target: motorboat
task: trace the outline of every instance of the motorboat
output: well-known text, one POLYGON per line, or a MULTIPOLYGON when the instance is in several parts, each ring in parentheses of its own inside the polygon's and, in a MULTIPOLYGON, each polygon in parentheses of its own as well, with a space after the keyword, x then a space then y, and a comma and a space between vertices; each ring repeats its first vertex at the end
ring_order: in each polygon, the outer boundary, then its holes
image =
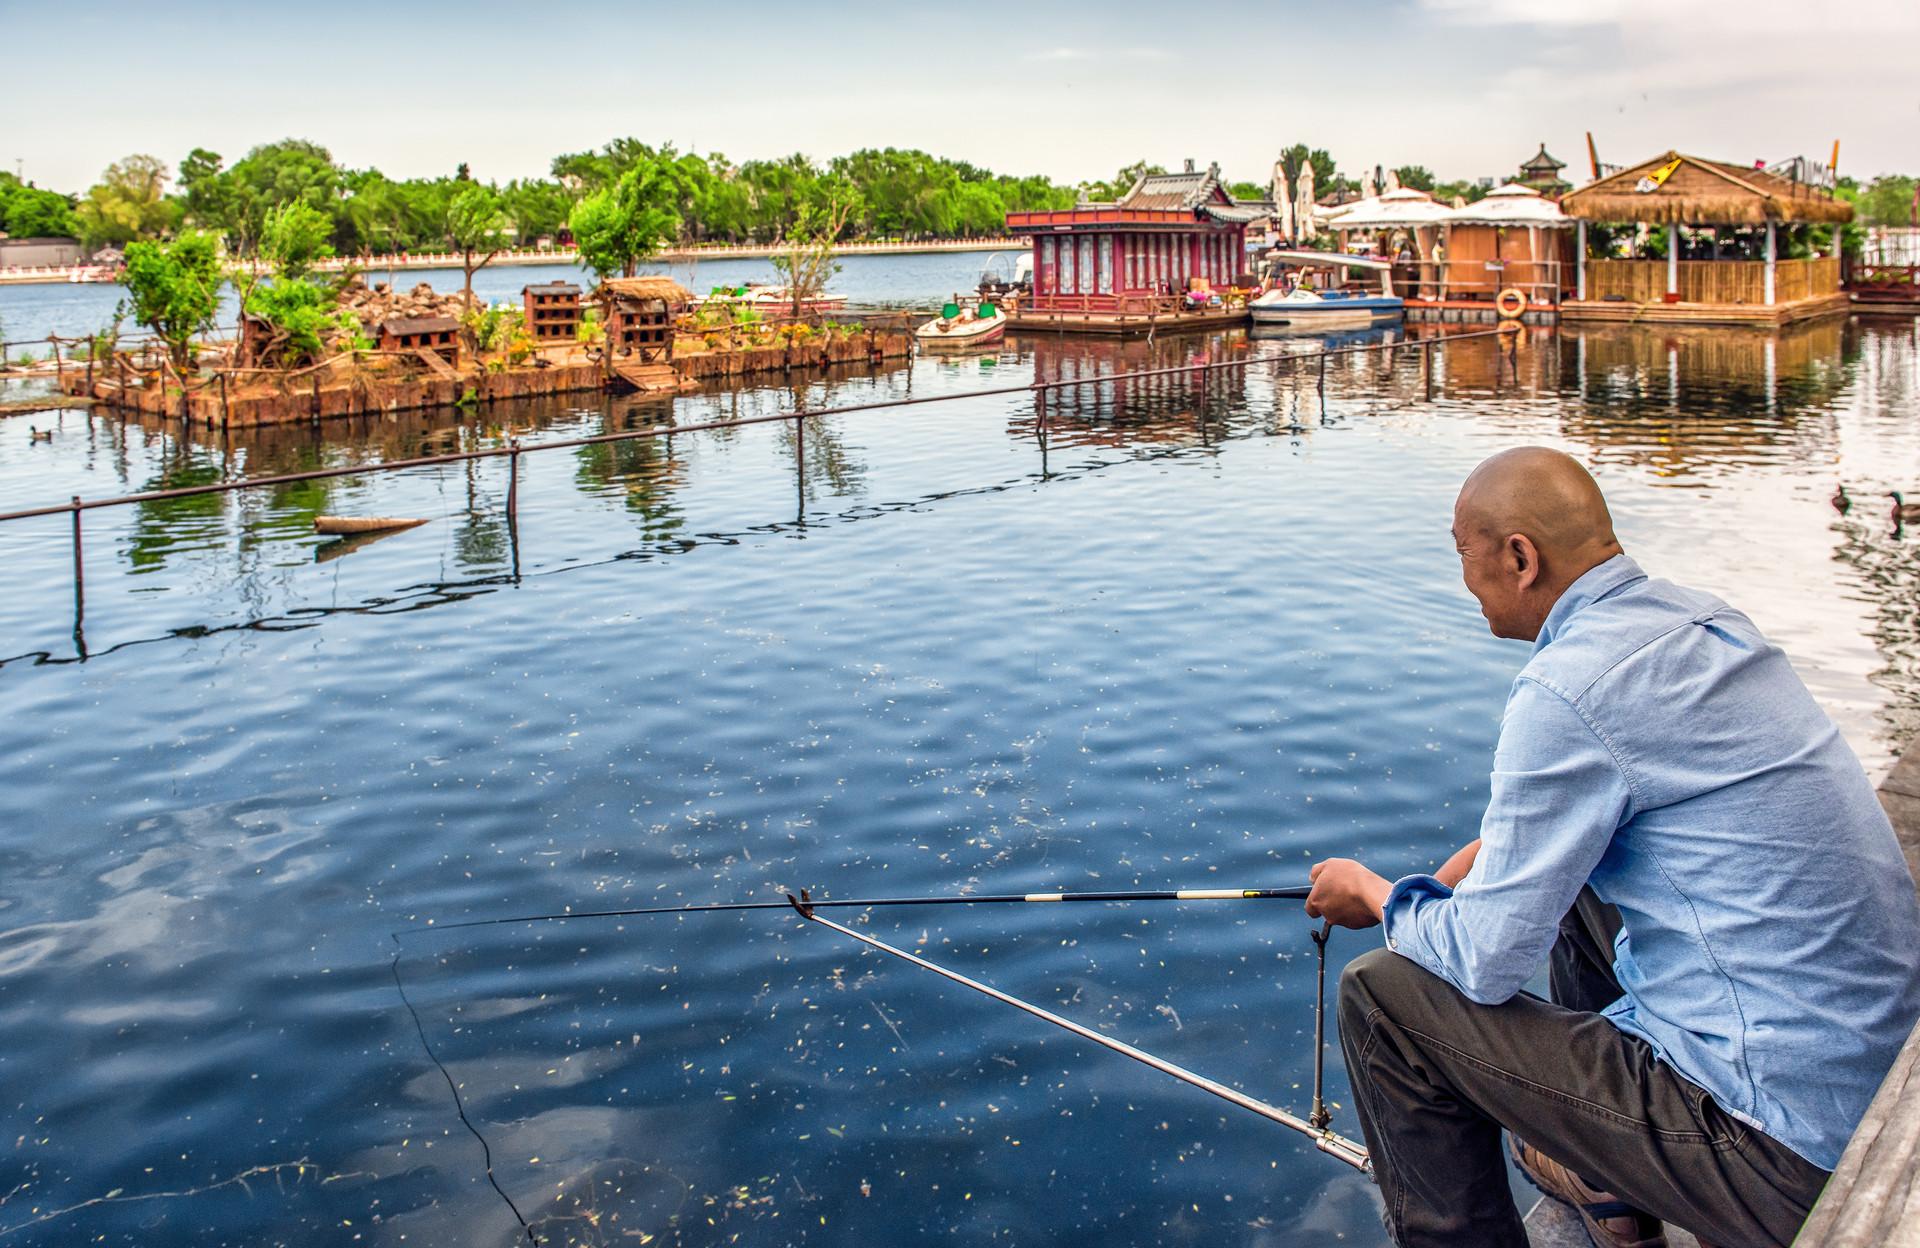
POLYGON ((1404 318, 1404 301, 1393 293, 1390 262, 1377 257, 1295 250, 1274 250, 1264 257, 1262 279, 1263 291, 1248 303, 1254 324, 1298 327, 1313 332, 1397 324, 1404 318), (1379 274, 1380 291, 1344 285, 1350 271, 1379 274))
POLYGON ((917 327, 915 333, 916 342, 923 348, 939 350, 967 348, 997 342, 1004 336, 1008 320, 1003 310, 990 299, 983 298, 976 303, 965 305, 951 301, 944 306, 939 316, 917 327))
POLYGON ((997 253, 983 272, 977 287, 980 297, 1000 300, 1013 296, 1021 296, 1031 292, 1033 281, 1033 255, 1030 250, 1016 253, 997 253))

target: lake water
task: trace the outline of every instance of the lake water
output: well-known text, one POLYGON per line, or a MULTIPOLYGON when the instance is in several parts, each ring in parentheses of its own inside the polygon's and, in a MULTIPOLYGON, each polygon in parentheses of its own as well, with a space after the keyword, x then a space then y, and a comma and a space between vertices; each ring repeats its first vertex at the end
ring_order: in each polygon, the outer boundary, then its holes
MULTIPOLYGON (((853 255, 840 257, 841 271, 829 282, 830 291, 846 296, 853 306, 932 306, 956 292, 968 292, 975 288, 984 269, 1004 252, 947 252, 906 255, 853 255)), ((0 340, 23 344, 8 349, 9 359, 23 352, 44 356, 46 336, 80 337, 108 327, 126 291, 112 283, 51 283, 27 285, 0 285, 0 340)), ((640 266, 643 272, 665 273, 700 294, 715 286, 780 280, 767 260, 714 260, 640 266)), ((591 273, 573 265, 486 266, 473 276, 476 298, 492 302, 509 301, 518 306, 524 285, 558 280, 591 281, 591 273)), ((370 283, 391 281, 396 290, 409 290, 422 281, 445 293, 462 289, 463 273, 454 270, 368 271, 362 276, 370 283)), ((217 322, 230 330, 236 319, 236 300, 230 288, 224 291, 217 322)))
MULTIPOLYGON (((1474 833, 1504 692, 1527 647, 1492 639, 1459 581, 1447 530, 1458 481, 1486 453, 1525 441, 1564 447, 1594 467, 1629 550, 1651 570, 1729 596, 1779 641, 1876 774, 1911 733, 1920 699, 1914 540, 1887 524, 1883 491, 1920 485, 1920 327, 1858 320, 1783 334, 1535 331, 1511 355, 1485 339, 1447 347, 1428 402, 1412 351, 1339 357, 1326 376, 1268 359, 1317 345, 1228 333, 1139 344, 1020 338, 994 356, 649 402, 597 398, 209 438, 72 412, 0 420, 0 506, 631 427, 937 394, 1151 365, 1257 358, 1256 367, 1093 387, 1050 403, 1044 442, 1025 396, 985 397, 807 422, 803 503, 791 424, 526 455, 517 528, 505 524, 502 462, 372 475, 89 514, 84 628, 76 630, 67 519, 0 526, 0 1135, 0 1235, 25 1244, 524 1244, 395 986, 394 929, 506 914, 767 898, 803 885, 826 895, 1292 884, 1321 856, 1355 854, 1389 874, 1431 868, 1474 833), (315 512, 429 516, 422 527, 349 550, 311 535, 315 512), (1860 503, 1844 518, 1827 501, 1844 480, 1860 503)), ((499 927, 407 937, 398 974, 516 1206, 551 1243, 850 1243, 1381 1244, 1365 1181, 1281 1130, 789 915, 769 913, 499 927)), ((1294 902, 873 911, 871 932, 1283 1105, 1304 1110, 1311 1071, 1312 944, 1294 902)), ((1356 1130, 1336 1049, 1328 1069, 1337 1127, 1356 1130)), ((1336 935, 1330 971, 1371 943, 1336 935)))

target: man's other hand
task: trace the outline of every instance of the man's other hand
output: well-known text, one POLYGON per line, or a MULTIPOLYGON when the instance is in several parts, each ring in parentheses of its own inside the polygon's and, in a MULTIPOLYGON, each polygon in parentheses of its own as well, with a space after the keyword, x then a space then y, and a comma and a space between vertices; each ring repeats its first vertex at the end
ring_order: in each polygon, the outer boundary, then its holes
POLYGON ((1305 906, 1309 917, 1329 919, 1337 926, 1357 929, 1370 927, 1383 922, 1383 908, 1392 884, 1354 859, 1332 858, 1314 865, 1309 872, 1313 887, 1305 906))

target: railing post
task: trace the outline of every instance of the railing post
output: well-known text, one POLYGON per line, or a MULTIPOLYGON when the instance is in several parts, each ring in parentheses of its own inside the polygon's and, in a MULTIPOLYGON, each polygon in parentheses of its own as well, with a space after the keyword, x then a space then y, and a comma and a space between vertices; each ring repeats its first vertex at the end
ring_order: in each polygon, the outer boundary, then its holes
POLYGON ((72 550, 75 596, 76 633, 84 620, 84 576, 82 522, 82 500, 78 494, 71 496, 72 518, 72 550))
POLYGON ((1433 396, 1433 339, 1424 340, 1422 368, 1423 376, 1424 396, 1427 401, 1431 401, 1433 396))
POLYGON ((798 498, 799 518, 804 521, 806 502, 805 438, 804 429, 804 410, 796 409, 794 420, 795 433, 797 493, 798 498))
POLYGON ((520 445, 517 438, 509 441, 509 484, 507 500, 507 516, 510 524, 517 521, 518 464, 520 445))

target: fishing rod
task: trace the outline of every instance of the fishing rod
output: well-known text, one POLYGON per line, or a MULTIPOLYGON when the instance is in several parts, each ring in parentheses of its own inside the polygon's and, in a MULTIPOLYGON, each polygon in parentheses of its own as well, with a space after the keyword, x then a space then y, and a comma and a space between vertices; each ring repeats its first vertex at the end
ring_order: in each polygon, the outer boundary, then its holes
POLYGON ((804 888, 798 897, 788 893, 787 904, 807 920, 1025 1012, 1273 1122, 1308 1136, 1318 1150, 1371 1176, 1371 1159, 1365 1146, 1332 1131, 1322 1092, 1324 1029, 1325 944, 1332 925, 1329 920, 1313 935, 1320 964, 1319 993, 1315 1006, 1315 1055, 1313 1107, 1307 1120, 1202 1075, 881 940, 832 921, 814 912, 825 903, 811 898, 804 888))
MULTIPOLYGON (((1234 900, 1305 900, 1312 890, 1310 885, 1263 889, 1207 889, 1131 891, 1045 892, 1018 894, 958 894, 905 897, 833 899, 808 898, 808 904, 816 908, 838 907, 857 908, 946 905, 1234 900)), ((765 902, 737 902, 554 913, 469 920, 455 923, 428 923, 398 930, 395 936, 428 931, 448 931, 496 925, 652 915, 761 910, 791 908, 788 900, 765 902)))

